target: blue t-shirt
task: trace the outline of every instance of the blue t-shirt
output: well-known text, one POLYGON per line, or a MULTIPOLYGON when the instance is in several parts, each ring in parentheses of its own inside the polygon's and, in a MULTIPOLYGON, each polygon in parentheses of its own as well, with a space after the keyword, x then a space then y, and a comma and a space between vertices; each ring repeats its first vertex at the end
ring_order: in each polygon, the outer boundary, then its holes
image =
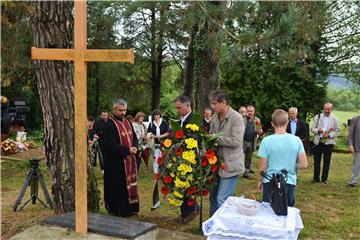
MULTIPOLYGON (((302 143, 299 137, 286 133, 288 134, 274 134, 264 138, 261 143, 258 153, 258 156, 262 158, 267 158, 267 174, 272 176, 272 173, 276 173, 285 168, 288 172, 288 178, 287 183, 289 184, 296 185, 296 179, 297 181, 296 172, 296 165, 298 156, 300 153, 304 153, 304 148, 302 143)), ((264 184, 270 181, 264 178, 264 184)))

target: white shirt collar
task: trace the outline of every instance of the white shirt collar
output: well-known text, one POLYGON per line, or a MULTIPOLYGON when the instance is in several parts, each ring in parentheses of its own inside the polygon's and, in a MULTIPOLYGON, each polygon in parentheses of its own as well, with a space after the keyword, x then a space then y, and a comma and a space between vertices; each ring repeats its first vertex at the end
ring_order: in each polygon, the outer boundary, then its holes
POLYGON ((191 113, 191 110, 188 114, 182 117, 181 118, 181 124, 180 122, 182 128, 183 126, 182 125, 185 120, 191 113))

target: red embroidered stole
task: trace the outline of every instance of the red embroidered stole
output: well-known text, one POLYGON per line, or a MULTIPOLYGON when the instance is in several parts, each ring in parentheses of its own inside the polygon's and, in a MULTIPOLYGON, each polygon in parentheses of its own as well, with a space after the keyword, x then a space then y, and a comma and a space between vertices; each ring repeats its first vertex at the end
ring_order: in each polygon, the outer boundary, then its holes
MULTIPOLYGON (((129 204, 136 203, 138 202, 137 179, 137 170, 136 159, 134 155, 129 155, 124 158, 124 165, 125 173, 129 204)), ((115 124, 117 128, 120 141, 121 145, 129 148, 133 146, 133 134, 130 122, 126 119, 122 122, 114 117, 109 117, 115 124)))

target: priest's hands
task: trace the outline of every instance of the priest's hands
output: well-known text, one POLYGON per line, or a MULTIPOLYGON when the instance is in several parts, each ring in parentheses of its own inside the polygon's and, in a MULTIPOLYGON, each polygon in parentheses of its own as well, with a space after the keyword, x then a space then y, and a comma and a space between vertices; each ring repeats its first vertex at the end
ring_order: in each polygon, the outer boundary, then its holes
POLYGON ((135 147, 131 147, 129 151, 131 153, 129 154, 135 155, 137 152, 137 148, 135 147))

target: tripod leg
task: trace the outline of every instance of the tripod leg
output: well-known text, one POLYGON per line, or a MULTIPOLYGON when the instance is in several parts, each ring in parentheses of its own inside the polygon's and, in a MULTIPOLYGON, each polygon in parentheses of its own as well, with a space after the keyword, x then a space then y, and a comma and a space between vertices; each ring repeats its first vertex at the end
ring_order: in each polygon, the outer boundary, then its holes
MULTIPOLYGON (((19 210, 20 211, 32 200, 34 196, 31 196, 24 204, 19 210)), ((35 197, 36 199, 36 196, 35 197)), ((14 211, 15 211, 15 210, 14 209, 14 211)))
POLYGON ((52 200, 49 195, 48 190, 47 190, 45 182, 41 172, 39 170, 39 179, 43 192, 47 202, 52 210, 53 207, 52 206, 52 200))
POLYGON ((32 204, 35 204, 36 203, 36 199, 38 199, 38 177, 39 177, 37 172, 35 170, 34 174, 35 173, 31 180, 30 184, 31 186, 31 192, 32 204))
MULTIPOLYGON (((48 208, 48 206, 36 195, 33 196, 46 208, 48 208)), ((51 206, 50 205, 50 207, 51 207, 51 206)))
POLYGON ((30 169, 30 170, 27 176, 22 188, 18 197, 13 207, 13 211, 17 211, 17 209, 21 202, 25 194, 26 190, 26 189, 29 185, 31 179, 33 175, 33 169, 30 169))

